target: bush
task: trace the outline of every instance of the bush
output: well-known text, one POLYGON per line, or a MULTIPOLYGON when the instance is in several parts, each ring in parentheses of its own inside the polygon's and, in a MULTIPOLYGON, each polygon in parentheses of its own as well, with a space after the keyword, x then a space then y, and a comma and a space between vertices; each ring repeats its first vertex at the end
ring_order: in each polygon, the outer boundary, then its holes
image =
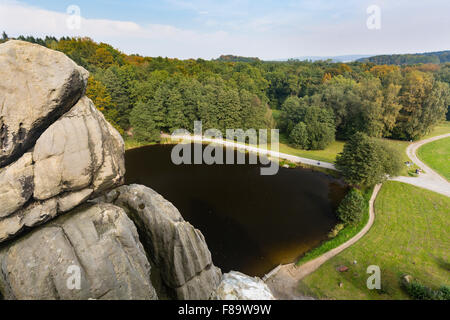
POLYGON ((340 204, 337 213, 340 220, 346 224, 355 225, 360 222, 366 209, 366 203, 364 198, 360 191, 353 188, 345 197, 340 204))
POLYGON ((328 238, 330 238, 331 239, 336 237, 343 228, 344 230, 344 224, 341 223, 337 223, 333 228, 328 234, 328 238))
POLYGON ((414 280, 409 283, 404 283, 404 287, 407 292, 413 299, 420 300, 450 300, 450 287, 445 285, 441 286, 438 290, 434 290, 414 280))

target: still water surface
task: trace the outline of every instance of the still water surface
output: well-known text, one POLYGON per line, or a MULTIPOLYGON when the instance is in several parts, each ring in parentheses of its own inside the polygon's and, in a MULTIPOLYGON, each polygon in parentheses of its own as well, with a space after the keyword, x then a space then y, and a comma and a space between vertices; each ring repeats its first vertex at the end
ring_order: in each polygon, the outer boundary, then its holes
POLYGON ((237 270, 253 276, 262 276, 280 263, 292 262, 325 239, 328 233, 337 222, 334 211, 348 188, 338 180, 328 175, 308 169, 298 168, 293 169, 281 168, 276 176, 260 176, 261 164, 249 165, 174 165, 171 160, 172 145, 155 145, 126 151, 126 184, 136 183, 145 185, 155 190, 176 206, 186 220, 202 231, 211 250, 214 263, 224 271, 237 270))

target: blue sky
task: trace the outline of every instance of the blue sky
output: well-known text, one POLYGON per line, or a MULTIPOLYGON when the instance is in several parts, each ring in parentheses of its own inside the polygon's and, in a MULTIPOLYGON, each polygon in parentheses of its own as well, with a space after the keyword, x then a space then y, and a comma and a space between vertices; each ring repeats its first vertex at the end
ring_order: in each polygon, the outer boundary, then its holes
POLYGON ((99 1, 69 0, 18 1, 14 0, 0 0, 0 29, 13 36, 24 34, 39 36, 50 34, 57 36, 88 36, 97 41, 107 42, 128 53, 138 53, 143 55, 185 58, 214 58, 222 54, 233 54, 259 57, 265 59, 279 59, 302 56, 326 56, 350 54, 370 54, 420 52, 450 49, 450 0, 345 0, 280 0, 276 1, 262 0, 162 0, 158 1, 120 0, 99 1), (67 11, 69 4, 80 7, 82 17, 79 29, 73 30, 66 27, 67 11), (370 15, 366 11, 371 4, 380 7, 380 29, 372 30, 367 27, 366 22, 370 15))

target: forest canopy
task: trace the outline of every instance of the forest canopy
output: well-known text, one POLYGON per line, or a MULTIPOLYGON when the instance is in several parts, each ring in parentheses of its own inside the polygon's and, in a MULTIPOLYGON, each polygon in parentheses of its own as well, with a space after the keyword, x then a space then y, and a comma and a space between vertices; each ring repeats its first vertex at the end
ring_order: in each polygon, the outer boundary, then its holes
MULTIPOLYGON (((337 138, 345 141, 358 132, 374 137, 386 137, 407 140, 418 139, 426 134, 439 122, 444 120, 450 104, 450 63, 419 63, 407 66, 387 65, 390 61, 379 60, 383 65, 374 64, 370 59, 363 62, 335 63, 328 61, 306 61, 266 62, 258 59, 224 55, 217 60, 190 59, 184 60, 125 54, 105 43, 98 43, 88 38, 51 37, 39 38, 19 36, 18 39, 35 43, 63 52, 76 62, 90 71, 87 94, 110 122, 125 136, 136 134, 135 138, 145 141, 158 141, 160 131, 169 133, 176 129, 183 128, 191 131, 195 120, 202 120, 204 129, 255 129, 279 127, 293 145, 305 149, 323 149, 337 138), (277 110, 279 117, 276 125, 272 116, 273 110, 277 110)), ((0 42, 8 41, 8 37, 5 32, 0 42)))

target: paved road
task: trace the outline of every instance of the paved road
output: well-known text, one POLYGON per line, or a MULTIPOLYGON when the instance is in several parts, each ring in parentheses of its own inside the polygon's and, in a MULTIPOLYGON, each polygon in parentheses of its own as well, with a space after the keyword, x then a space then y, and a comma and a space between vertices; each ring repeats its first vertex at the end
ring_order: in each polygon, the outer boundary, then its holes
POLYGON ((419 177, 400 177, 392 178, 391 180, 397 181, 410 184, 433 191, 450 197, 450 183, 444 178, 437 173, 429 167, 418 158, 416 154, 417 150, 423 145, 427 143, 448 137, 450 137, 450 133, 415 142, 409 145, 406 151, 410 159, 418 166, 426 172, 420 174, 419 177))

